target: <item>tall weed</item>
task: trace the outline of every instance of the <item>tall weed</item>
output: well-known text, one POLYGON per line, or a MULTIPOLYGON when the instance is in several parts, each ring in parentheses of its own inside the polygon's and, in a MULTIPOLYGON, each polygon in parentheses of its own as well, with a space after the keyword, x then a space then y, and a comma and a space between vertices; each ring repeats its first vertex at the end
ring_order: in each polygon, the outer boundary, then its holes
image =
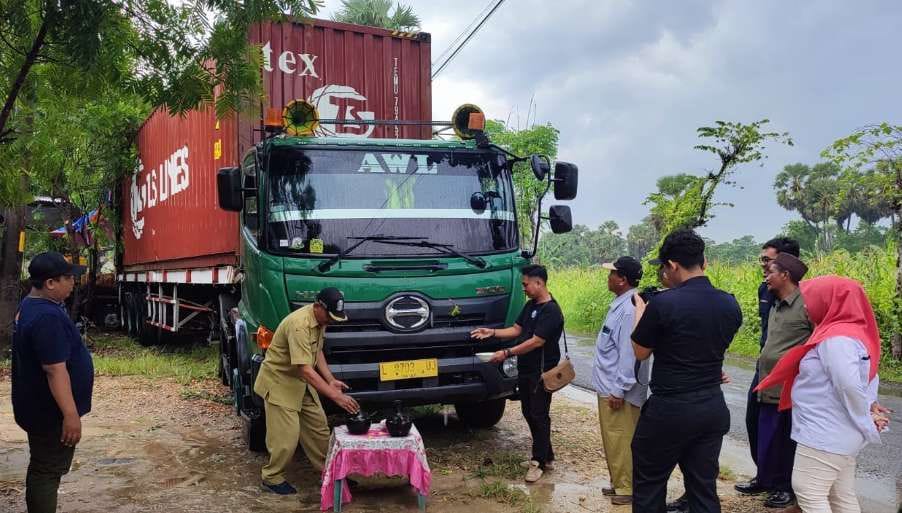
MULTIPOLYGON (((902 321, 893 317, 892 304, 895 297, 895 247, 873 247, 854 254, 841 250, 805 259, 809 267, 808 278, 829 274, 835 274, 850 277, 862 283, 873 307, 883 339, 884 359, 882 367, 888 376, 902 376, 902 363, 890 360, 889 338, 902 321)), ((575 333, 592 335, 598 331, 613 296, 607 289, 607 278, 609 271, 597 267, 558 269, 550 271, 549 287, 564 311, 567 329, 575 333)), ((760 330, 757 291, 762 279, 762 270, 755 261, 730 265, 712 262, 706 272, 715 286, 733 294, 741 306, 744 322, 729 350, 733 353, 748 356, 758 356, 760 330)))

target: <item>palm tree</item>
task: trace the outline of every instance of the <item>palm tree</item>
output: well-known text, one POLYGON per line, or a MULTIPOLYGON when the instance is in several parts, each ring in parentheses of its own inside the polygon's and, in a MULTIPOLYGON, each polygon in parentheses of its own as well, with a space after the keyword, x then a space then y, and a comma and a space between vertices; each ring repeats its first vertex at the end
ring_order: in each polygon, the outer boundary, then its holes
POLYGON ((393 4, 393 0, 342 0, 342 7, 332 17, 333 21, 384 28, 391 30, 412 31, 420 27, 420 20, 410 6, 406 6, 398 2, 393 13, 389 14, 393 4))

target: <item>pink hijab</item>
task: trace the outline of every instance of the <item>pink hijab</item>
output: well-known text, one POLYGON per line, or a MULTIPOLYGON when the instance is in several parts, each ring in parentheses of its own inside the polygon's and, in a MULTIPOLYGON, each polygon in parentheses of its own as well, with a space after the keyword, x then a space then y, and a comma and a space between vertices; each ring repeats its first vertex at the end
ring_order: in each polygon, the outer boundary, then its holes
POLYGON ((856 280, 830 275, 815 278, 801 282, 800 287, 810 321, 815 325, 812 335, 806 342, 792 349, 782 356, 773 370, 754 390, 757 391, 783 383, 783 387, 778 410, 785 410, 791 408, 791 391, 794 380, 798 374, 800 362, 807 352, 821 342, 832 337, 844 336, 856 339, 862 342, 870 357, 869 382, 877 373, 881 352, 881 341, 873 310, 862 287, 856 280))

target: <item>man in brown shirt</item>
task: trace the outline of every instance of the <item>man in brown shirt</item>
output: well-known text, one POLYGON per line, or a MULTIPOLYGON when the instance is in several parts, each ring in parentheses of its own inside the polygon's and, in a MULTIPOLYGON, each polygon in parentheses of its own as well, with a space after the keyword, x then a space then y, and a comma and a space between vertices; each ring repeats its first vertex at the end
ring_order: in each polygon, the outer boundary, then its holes
POLYGON ((293 456, 299 443, 313 466, 319 471, 324 465, 330 432, 319 395, 327 397, 349 413, 360 411, 358 403, 344 392, 348 387, 332 375, 323 352, 324 330, 330 323, 348 320, 344 310, 344 297, 340 291, 332 287, 321 290, 314 303, 303 307, 286 316, 277 327, 254 385, 254 391, 264 399, 266 422, 266 443, 270 458, 262 470, 263 489, 283 496, 296 493, 296 489, 285 480, 285 468, 293 456))
MULTIPOLYGON (((806 341, 811 334, 813 328, 808 318, 799 288, 799 282, 808 270, 805 264, 795 257, 786 253, 780 253, 769 265, 766 277, 767 286, 777 299, 769 312, 767 337, 758 360, 759 377, 762 381, 773 369, 780 358, 792 348, 806 341)), ((760 486, 771 492, 764 504, 769 507, 788 507, 795 501, 791 486, 792 470, 796 444, 791 439, 791 411, 777 411, 782 387, 772 387, 758 392, 759 411, 758 428, 758 472, 757 479, 760 486)))

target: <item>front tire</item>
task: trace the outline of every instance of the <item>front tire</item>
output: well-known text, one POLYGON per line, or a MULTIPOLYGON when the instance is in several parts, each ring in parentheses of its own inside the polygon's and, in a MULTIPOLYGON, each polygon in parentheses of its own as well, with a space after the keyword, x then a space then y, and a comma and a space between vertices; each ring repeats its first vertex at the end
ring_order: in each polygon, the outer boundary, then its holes
POLYGON ((507 402, 505 398, 474 402, 456 403, 455 408, 458 418, 469 427, 477 429, 487 429, 497 424, 503 416, 507 402))
POLYGON ((245 413, 241 415, 242 423, 242 431, 243 437, 250 451, 255 452, 262 453, 267 451, 265 442, 266 436, 266 429, 265 416, 261 410, 255 410, 249 415, 245 413))

